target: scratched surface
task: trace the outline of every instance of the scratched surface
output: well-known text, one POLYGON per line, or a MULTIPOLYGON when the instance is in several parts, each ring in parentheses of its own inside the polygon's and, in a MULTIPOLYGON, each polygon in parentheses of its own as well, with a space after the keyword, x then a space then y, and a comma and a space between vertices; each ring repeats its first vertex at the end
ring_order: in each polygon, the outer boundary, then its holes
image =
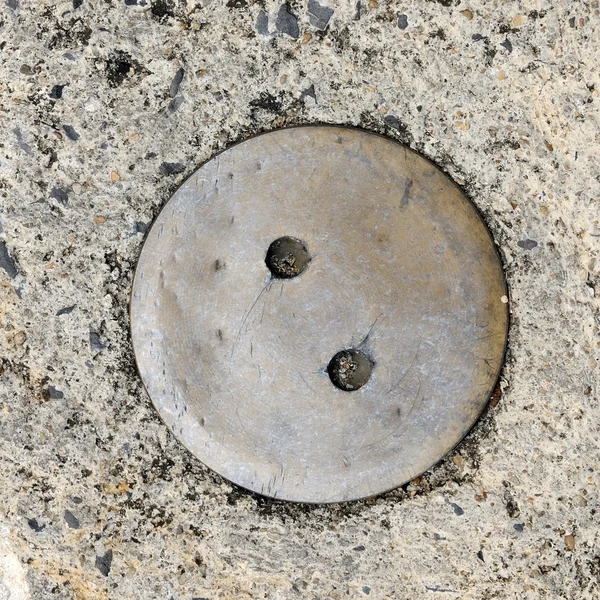
POLYGON ((472 204, 444 173, 407 147, 368 132, 332 127, 289 128, 247 140, 218 155, 193 174, 166 204, 148 235, 137 268, 131 303, 131 326, 138 365, 148 391, 160 415, 174 433, 200 460, 233 482, 270 497, 307 502, 330 502, 356 499, 380 493, 413 479, 445 455, 468 431, 484 407, 500 371, 506 340, 508 312, 503 272, 492 239, 472 204), (375 362, 372 377, 362 389, 348 394, 332 385, 325 368, 338 349, 360 346, 375 362), (313 258, 306 270, 294 280, 274 280, 263 259, 271 241, 286 234, 304 240, 313 258))

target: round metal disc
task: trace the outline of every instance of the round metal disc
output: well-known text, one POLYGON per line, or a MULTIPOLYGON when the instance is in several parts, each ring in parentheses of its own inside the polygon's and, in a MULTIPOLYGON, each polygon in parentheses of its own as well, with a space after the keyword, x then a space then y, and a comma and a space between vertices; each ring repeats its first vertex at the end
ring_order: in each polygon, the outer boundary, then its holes
MULTIPOLYGON (((202 166, 173 194, 148 233, 136 271, 131 304, 131 328, 137 363, 145 385, 162 419, 197 458, 232 482, 270 497, 305 502, 345 501, 375 495, 407 482, 437 462, 460 441, 481 414, 500 372, 507 336, 508 311, 503 271, 491 237, 477 210, 447 176, 415 152, 386 138, 358 130, 325 126, 284 129, 252 138, 225 151, 202 166), (370 378, 352 392, 334 386, 327 369, 333 357, 342 350, 360 350, 371 362, 370 378), (298 276, 274 277, 264 261, 271 244, 283 235, 295 238, 311 257, 298 276)), ((350 352, 341 355, 343 369, 350 352)))

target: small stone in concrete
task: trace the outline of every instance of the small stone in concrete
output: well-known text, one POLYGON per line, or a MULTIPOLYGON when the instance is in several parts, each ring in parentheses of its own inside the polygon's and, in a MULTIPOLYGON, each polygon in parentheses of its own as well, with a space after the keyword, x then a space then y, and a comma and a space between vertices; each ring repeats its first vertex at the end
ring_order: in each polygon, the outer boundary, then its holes
POLYGON ((32 518, 33 519, 27 519, 27 522, 30 528, 34 530, 37 533, 41 532, 45 527, 45 525, 40 525, 36 519, 32 518))
POLYGON ((106 577, 107 577, 110 571, 113 557, 113 552, 110 548, 105 554, 100 556, 96 556, 95 565, 98 570, 106 577))
POLYGON ((299 36, 299 29, 297 19, 291 12, 289 7, 287 4, 283 4, 280 8, 277 17, 275 25, 278 32, 287 35, 297 40, 299 36))
POLYGON ((79 529, 80 525, 78 518, 70 511, 65 509, 64 514, 64 518, 66 522, 70 528, 79 529))
POLYGON ((19 146, 27 155, 33 156, 33 150, 31 146, 24 140, 23 135, 21 131, 17 126, 13 130, 19 146))
POLYGON ((464 514, 464 510, 458 504, 450 502, 449 504, 452 508, 455 514, 455 515, 460 516, 464 514))
POLYGON ((356 20, 360 20, 362 12, 362 5, 361 0, 357 0, 355 7, 355 11, 353 19, 356 20))
POLYGON ((19 271, 16 262, 10 254, 6 245, 5 241, 0 241, 0 268, 3 269, 10 278, 15 278, 19 271))
POLYGON ((316 0, 309 0, 308 6, 309 20, 313 26, 320 30, 325 30, 334 12, 334 9, 322 5, 316 0))
POLYGON ((521 240, 517 242, 517 245, 522 248, 526 250, 531 250, 536 247, 537 247, 538 243, 534 240, 530 239, 524 239, 526 240, 521 240))
POLYGON ((317 100, 314 83, 312 85, 307 88, 301 92, 300 99, 300 100, 304 101, 307 97, 312 97, 316 104, 317 100))
POLYGON ((106 345, 102 342, 99 334, 95 332, 90 332, 89 337, 90 349, 94 352, 99 352, 105 349, 106 345))
POLYGON ((176 97, 179 90, 180 85, 183 79, 185 72, 183 68, 180 68, 176 73, 171 83, 170 88, 170 94, 172 98, 176 97))
POLYGON ((64 398, 64 393, 60 390, 50 385, 49 385, 47 389, 47 395, 49 399, 53 399, 56 400, 64 398))
POLYGON ((174 98, 173 98, 169 104, 169 111, 174 112, 178 110, 180 106, 184 103, 184 99, 182 96, 178 96, 174 98))
POLYGON ((68 138, 74 141, 80 140, 80 136, 76 131, 71 125, 63 125, 63 129, 65 132, 68 138))
POLYGON ((50 191, 50 197, 56 199, 60 203, 64 205, 68 204, 68 197, 69 191, 67 188, 55 187, 50 191))
POLYGON ((407 133, 407 126, 399 120, 397 116, 393 115, 386 115, 384 119, 385 124, 403 134, 407 133))
POLYGON ((62 97, 63 90, 66 85, 58 85, 58 84, 53 86, 50 92, 50 98, 55 99, 61 99, 62 97))
POLYGON ((407 29, 408 25, 407 15, 398 13, 397 18, 398 16, 398 27, 402 30, 407 29))
POLYGON ((60 316, 62 315, 69 314, 75 309, 76 305, 72 305, 72 306, 65 307, 57 311, 56 316, 60 316))
POLYGON ((174 162, 176 163, 167 162, 163 162, 159 168, 159 172, 163 175, 171 175, 180 173, 185 171, 185 167, 182 163, 174 162))
POLYGON ((264 10, 261 10, 258 15, 255 26, 256 30, 260 35, 267 36, 269 35, 268 24, 268 16, 264 10))

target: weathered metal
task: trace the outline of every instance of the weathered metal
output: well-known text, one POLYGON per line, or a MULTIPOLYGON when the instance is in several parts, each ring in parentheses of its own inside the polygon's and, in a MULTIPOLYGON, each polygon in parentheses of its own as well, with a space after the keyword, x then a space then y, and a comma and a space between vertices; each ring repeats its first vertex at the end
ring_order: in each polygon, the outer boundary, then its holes
POLYGON ((504 274, 492 238, 475 207, 443 172, 410 149, 383 137, 355 129, 316 126, 284 129, 250 139, 219 154, 196 171, 168 201, 147 235, 136 272, 131 303, 131 328, 137 363, 145 385, 162 419, 187 448, 206 465, 238 485, 274 498, 308 502, 344 501, 375 495, 404 483, 431 467, 460 441, 483 411, 501 369, 507 336, 508 315, 504 274), (356 348, 371 359, 373 369, 365 385, 347 392, 333 385, 327 367, 337 351, 356 348), (271 242, 286 235, 301 241, 310 256, 298 275, 275 278, 264 261, 271 242))

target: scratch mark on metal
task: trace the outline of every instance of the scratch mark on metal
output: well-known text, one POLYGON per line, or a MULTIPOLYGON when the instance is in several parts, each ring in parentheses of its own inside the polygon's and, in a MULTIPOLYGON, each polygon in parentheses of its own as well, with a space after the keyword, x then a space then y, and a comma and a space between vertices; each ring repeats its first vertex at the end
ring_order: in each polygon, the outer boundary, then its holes
POLYGON ((406 179, 404 191, 400 201, 399 208, 401 210, 405 210, 408 204, 410 193, 413 183, 413 179, 406 179))
POLYGON ((315 390, 311 387, 303 376, 298 370, 297 373, 302 380, 308 388, 312 391, 314 395, 317 395, 315 390))
POLYGON ((383 316, 383 312, 378 315, 378 316, 370 327, 367 333, 363 339, 359 344, 357 347, 360 348, 365 346, 368 341, 373 330, 378 320, 383 316))
POLYGON ((422 340, 422 337, 421 337, 414 356, 410 364, 405 371, 401 376, 397 383, 392 386, 389 390, 381 395, 388 395, 394 391, 399 387, 413 367, 418 357, 422 340))
MULTIPOLYGON (((358 450, 362 450, 368 448, 372 448, 384 442, 394 435, 399 431, 407 424, 407 420, 413 412, 421 391, 421 382, 419 382, 419 386, 410 409, 408 413, 397 426, 390 432, 388 434, 377 440, 368 444, 359 447, 358 450)), ((422 396, 419 405, 419 409, 422 404, 423 400, 422 396)))
POLYGON ((238 333, 236 337, 236 344, 233 345, 232 350, 232 356, 233 356, 237 342, 238 342, 242 334, 242 331, 245 324, 251 313, 264 293, 264 292, 269 290, 273 280, 269 280, 262 289, 257 296, 250 306, 246 311, 242 319, 238 333))

